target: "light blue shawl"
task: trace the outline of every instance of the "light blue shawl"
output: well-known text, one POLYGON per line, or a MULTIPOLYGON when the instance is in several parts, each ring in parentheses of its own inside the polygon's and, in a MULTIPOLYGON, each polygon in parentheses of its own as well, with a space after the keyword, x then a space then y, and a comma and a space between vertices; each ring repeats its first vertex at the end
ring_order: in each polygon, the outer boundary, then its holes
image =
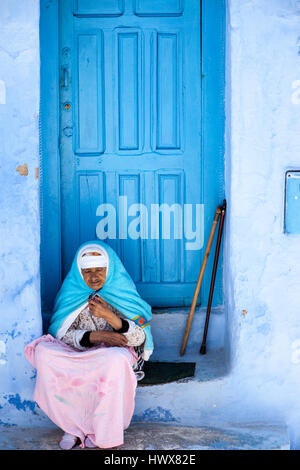
MULTIPOLYGON (((144 317, 148 324, 152 317, 151 307, 147 302, 143 300, 137 291, 134 283, 130 276, 125 269, 120 259, 112 248, 100 240, 95 240, 81 244, 76 253, 70 270, 64 280, 60 289, 55 298, 53 314, 51 318, 48 333, 55 337, 62 324, 70 314, 88 301, 88 296, 95 291, 86 284, 81 274, 77 256, 85 249, 92 245, 97 245, 106 251, 109 261, 106 280, 102 288, 98 291, 100 296, 114 307, 127 318, 131 320, 139 316, 144 317)), ((144 356, 147 361, 153 349, 153 342, 150 325, 146 325, 143 329, 146 335, 146 340, 144 350, 144 356)))

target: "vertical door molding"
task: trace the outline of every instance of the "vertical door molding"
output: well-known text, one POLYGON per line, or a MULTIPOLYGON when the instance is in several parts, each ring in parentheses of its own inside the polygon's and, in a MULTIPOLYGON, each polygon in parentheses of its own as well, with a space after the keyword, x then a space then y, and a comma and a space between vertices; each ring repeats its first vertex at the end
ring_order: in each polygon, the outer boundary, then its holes
MULTIPOLYGON (((202 129, 202 145, 203 179, 202 186, 203 190, 205 234, 204 239, 204 248, 207 243, 217 205, 222 203, 225 196, 224 171, 225 127, 225 36, 226 0, 202 0, 202 129)), ((206 269, 200 293, 202 305, 207 305, 211 279, 211 275, 216 241, 215 237, 206 269)), ((223 287, 222 282, 223 266, 223 254, 221 249, 215 284, 213 306, 222 305, 223 301, 223 287)))
POLYGON ((41 279, 42 314, 50 313, 53 307, 53 300, 61 284, 61 225, 60 192, 60 166, 59 143, 59 25, 59 0, 48 1, 40 0, 40 76, 41 82, 40 91, 40 191, 41 237, 40 255, 41 279))

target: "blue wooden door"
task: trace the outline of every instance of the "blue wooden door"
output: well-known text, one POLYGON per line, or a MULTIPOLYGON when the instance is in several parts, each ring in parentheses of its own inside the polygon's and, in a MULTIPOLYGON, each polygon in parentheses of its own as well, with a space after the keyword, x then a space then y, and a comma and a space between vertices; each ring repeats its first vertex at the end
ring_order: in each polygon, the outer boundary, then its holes
MULTIPOLYGON (((60 113, 61 203, 63 276, 67 273, 78 245, 108 231, 110 236, 105 240, 117 251, 134 280, 141 295, 154 306, 181 306, 190 304, 198 275, 207 237, 215 206, 205 201, 215 201, 219 194, 214 183, 204 194, 205 182, 202 134, 204 123, 201 78, 201 2, 196 0, 65 0, 60 3, 60 113), (185 235, 188 228, 198 233, 190 241, 185 235), (164 204, 167 212, 156 210, 164 204), (104 221, 108 214, 112 216, 105 226, 104 221), (130 235, 132 227, 135 235, 140 233, 139 237, 130 235), (115 225, 112 218, 115 210, 115 225)), ((221 169, 211 161, 212 171, 221 169)))

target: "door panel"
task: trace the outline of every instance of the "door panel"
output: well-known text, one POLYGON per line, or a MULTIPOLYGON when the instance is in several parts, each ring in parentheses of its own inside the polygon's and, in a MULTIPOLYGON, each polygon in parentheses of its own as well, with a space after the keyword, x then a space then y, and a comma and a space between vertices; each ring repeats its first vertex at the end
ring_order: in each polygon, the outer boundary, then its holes
POLYGON ((60 131, 63 277, 67 273, 78 245, 86 240, 95 239, 104 216, 97 208, 102 204, 111 204, 115 211, 115 227, 110 227, 110 237, 106 241, 117 251, 135 282, 142 296, 154 306, 175 306, 190 305, 204 250, 187 250, 184 237, 185 221, 179 223, 184 204, 200 204, 204 203, 203 188, 203 176, 201 94, 201 17, 199 0, 96 0, 64 0, 60 5, 60 96, 61 112, 60 131), (164 219, 161 213, 154 211, 153 204, 177 205, 164 219), (140 238, 126 237, 126 233, 134 228, 142 233, 140 238), (143 204, 147 213, 141 213, 132 204, 143 204), (169 229, 169 240, 163 237, 169 229), (140 224, 135 218, 140 214, 140 224))
POLYGON ((103 48, 103 33, 101 31, 88 34, 79 34, 77 38, 77 56, 74 64, 74 89, 77 90, 76 105, 74 112, 75 116, 75 137, 76 135, 74 154, 79 155, 99 155, 105 151, 105 126, 104 91, 103 69, 102 65, 104 61, 103 48))

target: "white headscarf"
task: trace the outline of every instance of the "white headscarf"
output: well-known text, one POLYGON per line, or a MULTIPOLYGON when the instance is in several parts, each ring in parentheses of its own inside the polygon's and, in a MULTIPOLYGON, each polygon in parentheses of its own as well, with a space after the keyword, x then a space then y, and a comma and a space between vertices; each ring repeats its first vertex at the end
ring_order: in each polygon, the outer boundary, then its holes
POLYGON ((108 270, 109 259, 106 250, 98 245, 88 245, 79 253, 77 258, 79 270, 84 269, 96 267, 106 267, 108 270), (91 255, 90 252, 95 252, 99 255, 91 255))

